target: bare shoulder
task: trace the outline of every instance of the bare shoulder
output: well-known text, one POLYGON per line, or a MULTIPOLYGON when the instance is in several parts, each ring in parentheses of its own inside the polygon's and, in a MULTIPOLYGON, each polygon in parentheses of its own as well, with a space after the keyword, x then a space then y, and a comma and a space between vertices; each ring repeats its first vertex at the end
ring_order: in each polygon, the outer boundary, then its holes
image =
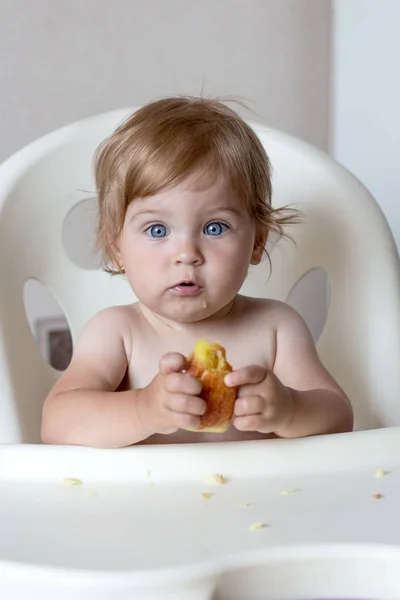
POLYGON ((123 305, 119 306, 114 306, 103 309, 94 315, 85 326, 78 341, 79 345, 80 340, 101 336, 108 335, 114 340, 119 337, 129 353, 129 349, 131 349, 132 340, 132 336, 138 319, 137 312, 134 305, 123 305))
POLYGON ((132 346, 137 315, 134 305, 116 306, 104 309, 95 314, 88 322, 78 338, 70 365, 58 381, 52 392, 56 393, 76 388, 115 390, 121 382, 125 375, 132 351, 132 346))
POLYGON ((92 322, 95 320, 99 322, 105 322, 103 323, 111 322, 114 324, 121 324, 125 325, 126 323, 136 319, 138 311, 136 309, 136 304, 130 304, 126 305, 122 305, 112 306, 105 308, 94 314, 88 323, 92 322))
POLYGON ((308 352, 312 354, 316 352, 314 341, 307 325, 301 315, 293 308, 284 302, 272 299, 254 298, 245 298, 244 311, 252 315, 255 320, 259 322, 261 329, 264 325, 276 333, 276 351, 292 346, 294 342, 301 343, 303 348, 307 347, 308 352))
POLYGON ((274 330, 275 336, 275 356, 273 371, 286 386, 299 390, 316 389, 329 389, 343 394, 343 392, 321 362, 314 341, 306 323, 300 314, 286 303, 275 300, 245 298, 242 309, 254 315, 262 330, 263 325, 274 330))
POLYGON ((274 354, 274 370, 281 372, 288 368, 293 369, 294 362, 304 368, 305 360, 316 365, 320 363, 314 341, 307 325, 301 315, 289 305, 281 301, 271 299, 240 297, 241 311, 246 315, 245 319, 257 327, 260 332, 264 330, 265 334, 273 332, 275 345, 274 354))
POLYGON ((307 328, 306 324, 298 312, 289 305, 284 302, 278 300, 262 298, 255 298, 244 296, 238 296, 238 311, 248 315, 253 318, 263 321, 276 330, 289 327, 295 325, 307 328))

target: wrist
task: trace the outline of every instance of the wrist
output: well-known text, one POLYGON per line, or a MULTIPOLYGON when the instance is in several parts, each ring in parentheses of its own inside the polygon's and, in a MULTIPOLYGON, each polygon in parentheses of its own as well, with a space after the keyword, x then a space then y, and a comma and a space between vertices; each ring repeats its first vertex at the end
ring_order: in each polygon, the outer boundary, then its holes
POLYGON ((142 431, 144 439, 153 435, 157 433, 157 428, 152 417, 151 403, 149 401, 148 396, 146 392, 146 388, 141 388, 136 390, 137 394, 134 402, 135 408, 137 427, 142 431))
POLYGON ((287 403, 288 409, 285 416, 282 420, 282 422, 274 433, 278 436, 284 438, 288 438, 293 437, 293 430, 299 403, 299 396, 296 390, 285 386, 287 397, 286 399, 287 403))

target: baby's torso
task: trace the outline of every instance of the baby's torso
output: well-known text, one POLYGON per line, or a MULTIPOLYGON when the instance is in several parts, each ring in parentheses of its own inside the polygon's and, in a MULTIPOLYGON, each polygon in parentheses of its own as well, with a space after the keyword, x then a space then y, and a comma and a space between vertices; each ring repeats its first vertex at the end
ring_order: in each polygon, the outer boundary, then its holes
MULTIPOLYGON (((238 297, 234 312, 223 322, 204 322, 201 327, 195 327, 192 331, 177 326, 168 330, 157 327, 157 323, 150 323, 140 309, 140 304, 131 305, 132 315, 131 345, 132 353, 128 360, 128 368, 120 389, 144 388, 158 372, 160 357, 169 352, 177 352, 189 357, 196 340, 200 337, 210 342, 216 342, 225 347, 227 359, 234 369, 254 364, 262 365, 267 369, 273 369, 276 349, 276 334, 273 303, 270 307, 267 301, 238 297)), ((225 434, 195 433, 181 430, 169 435, 154 435, 143 443, 171 443, 244 440, 271 437, 260 434, 239 432, 232 425, 225 434)))

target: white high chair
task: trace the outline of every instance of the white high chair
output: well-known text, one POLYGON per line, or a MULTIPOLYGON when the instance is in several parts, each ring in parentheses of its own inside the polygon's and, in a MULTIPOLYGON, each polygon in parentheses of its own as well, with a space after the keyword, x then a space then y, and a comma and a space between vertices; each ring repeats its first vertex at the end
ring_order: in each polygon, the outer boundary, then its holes
POLYGON ((44 397, 58 374, 43 361, 30 330, 23 302, 23 286, 29 278, 37 279, 52 291, 67 316, 74 341, 91 314, 108 305, 133 301, 132 293, 122 278, 112 278, 102 271, 84 271, 69 261, 62 244, 62 225, 69 211, 93 190, 92 159, 96 147, 129 113, 125 110, 102 114, 61 129, 24 148, 0 167, 0 438, 0 531, 0 583, 8 598, 71 598, 71 586, 75 586, 73 598, 121 598, 166 599, 231 600, 309 597, 400 597, 400 528, 397 524, 397 496, 400 491, 400 427, 400 410, 400 276, 398 252, 386 221, 371 195, 354 177, 320 151, 296 139, 259 125, 254 126, 269 154, 274 170, 274 206, 294 204, 305 213, 304 223, 288 231, 296 244, 282 242, 272 253, 272 274, 270 278, 264 264, 252 270, 242 290, 246 294, 286 299, 295 283, 307 272, 319 266, 327 271, 332 288, 328 319, 317 346, 323 362, 347 392, 355 409, 357 433, 293 440, 133 448, 111 451, 31 445, 39 443, 40 415, 44 397), (223 473, 229 483, 212 489, 204 478, 213 473, 223 473), (82 479, 83 485, 71 488, 62 485, 62 479, 70 477, 82 479), (383 478, 373 478, 376 467, 392 471, 383 478), (250 532, 249 525, 259 521, 270 526, 250 532), (208 500, 201 495, 210 490, 216 494, 208 500))

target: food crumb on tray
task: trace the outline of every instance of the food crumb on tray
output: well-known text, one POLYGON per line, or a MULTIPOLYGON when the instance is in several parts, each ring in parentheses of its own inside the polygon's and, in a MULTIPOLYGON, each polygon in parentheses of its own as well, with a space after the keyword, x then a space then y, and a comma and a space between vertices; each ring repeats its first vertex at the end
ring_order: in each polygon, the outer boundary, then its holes
POLYGON ((282 490, 280 491, 280 495, 285 495, 283 496, 292 495, 298 493, 302 490, 298 488, 291 488, 293 489, 288 489, 282 490))
POLYGON ((377 493, 372 495, 372 498, 376 500, 380 500, 380 499, 384 498, 384 495, 380 493, 377 493))
POLYGON ((244 508, 249 508, 251 505, 251 503, 247 502, 242 502, 244 503, 240 503, 236 505, 237 508, 246 509, 244 508))
POLYGON ((225 477, 221 474, 215 474, 208 476, 206 479, 206 483, 210 485, 215 485, 215 486, 219 485, 223 485, 227 483, 227 481, 225 477))
POLYGON ((376 469, 375 473, 375 477, 380 478, 385 477, 389 472, 384 470, 382 467, 380 467, 376 469))
POLYGON ((267 527, 267 524, 264 523, 260 521, 254 523, 249 526, 250 531, 255 531, 263 529, 267 527))
POLYGON ((207 500, 208 500, 214 496, 214 493, 208 492, 203 492, 202 495, 203 498, 207 500))
POLYGON ((83 485, 83 483, 81 479, 69 477, 70 478, 64 478, 63 481, 63 485, 67 487, 75 487, 83 485))

